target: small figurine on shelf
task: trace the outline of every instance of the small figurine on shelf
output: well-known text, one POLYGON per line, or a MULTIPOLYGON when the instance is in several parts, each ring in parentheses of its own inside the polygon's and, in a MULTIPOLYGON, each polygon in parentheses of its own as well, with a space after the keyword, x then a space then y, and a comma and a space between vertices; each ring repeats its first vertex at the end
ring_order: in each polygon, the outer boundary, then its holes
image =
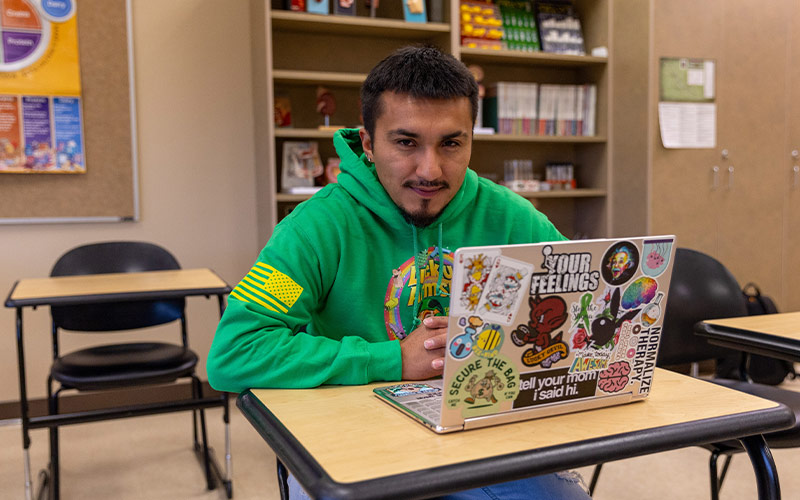
POLYGON ((343 127, 341 126, 332 126, 330 123, 330 116, 334 114, 336 110, 336 100, 330 90, 322 86, 318 86, 316 93, 317 98, 316 101, 316 111, 324 116, 324 125, 319 126, 319 129, 327 130, 328 129, 338 129, 343 127))
POLYGON ((341 15, 355 15, 356 6, 355 4, 355 0, 334 0, 334 14, 341 15))

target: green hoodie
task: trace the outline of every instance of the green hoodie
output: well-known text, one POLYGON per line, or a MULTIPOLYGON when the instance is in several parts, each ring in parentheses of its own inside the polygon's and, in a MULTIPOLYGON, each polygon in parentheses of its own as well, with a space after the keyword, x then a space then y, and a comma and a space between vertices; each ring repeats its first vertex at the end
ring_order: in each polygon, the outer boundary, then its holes
POLYGON ((418 229, 406 221, 379 181, 374 166, 366 161, 357 129, 343 129, 334 134, 334 144, 342 164, 337 183, 328 185, 279 223, 249 274, 234 288, 212 344, 207 363, 208 379, 215 389, 237 393, 248 388, 299 388, 330 384, 362 384, 374 381, 399 381, 402 371, 399 341, 415 328, 421 316, 448 313, 452 254, 458 247, 561 240, 565 239, 530 202, 468 169, 462 186, 434 224, 418 229))

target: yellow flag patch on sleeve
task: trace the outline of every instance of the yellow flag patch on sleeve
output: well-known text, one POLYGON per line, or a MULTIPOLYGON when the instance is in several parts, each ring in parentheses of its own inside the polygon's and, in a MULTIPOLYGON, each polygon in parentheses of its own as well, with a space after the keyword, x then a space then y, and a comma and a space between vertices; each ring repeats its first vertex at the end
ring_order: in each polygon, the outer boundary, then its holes
POLYGON ((264 263, 258 262, 242 280, 231 292, 231 297, 239 300, 258 304, 272 311, 286 313, 295 303, 303 291, 303 287, 299 285, 289 276, 264 263))

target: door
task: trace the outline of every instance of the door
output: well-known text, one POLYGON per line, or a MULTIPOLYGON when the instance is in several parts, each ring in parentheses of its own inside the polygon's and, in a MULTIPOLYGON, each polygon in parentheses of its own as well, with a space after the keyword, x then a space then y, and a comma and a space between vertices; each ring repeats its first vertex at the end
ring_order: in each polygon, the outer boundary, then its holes
POLYGON ((718 252, 716 256, 736 277, 742 286, 751 280, 780 303, 782 279, 783 196, 786 176, 781 174, 781 159, 785 146, 786 89, 787 21, 791 0, 772 0, 768 9, 763 3, 750 0, 726 0, 723 16, 722 52, 717 72, 718 134, 722 186, 715 201, 718 211, 718 252), (723 159, 722 150, 728 150, 727 158, 723 159))

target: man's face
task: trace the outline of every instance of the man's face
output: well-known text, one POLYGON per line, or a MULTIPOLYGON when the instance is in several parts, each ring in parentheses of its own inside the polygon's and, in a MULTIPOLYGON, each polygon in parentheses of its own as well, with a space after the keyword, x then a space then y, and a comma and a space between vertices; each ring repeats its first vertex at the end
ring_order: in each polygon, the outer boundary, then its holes
POLYGON ((441 213, 462 185, 470 159, 472 140, 472 122, 470 101, 465 97, 450 99, 417 99, 405 94, 386 92, 381 96, 382 112, 375 122, 374 138, 370 136, 363 128, 360 133, 364 151, 374 162, 379 180, 396 205, 401 209, 410 221, 418 226, 428 226, 441 213))

